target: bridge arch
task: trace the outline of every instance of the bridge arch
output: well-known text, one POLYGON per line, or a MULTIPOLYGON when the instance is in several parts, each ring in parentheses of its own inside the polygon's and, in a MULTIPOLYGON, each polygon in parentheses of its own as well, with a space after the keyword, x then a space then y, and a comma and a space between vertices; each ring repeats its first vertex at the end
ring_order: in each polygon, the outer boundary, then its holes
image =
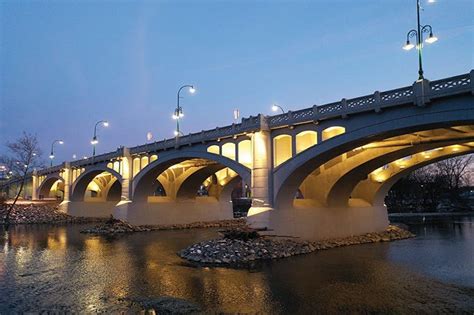
MULTIPOLYGON (((409 157, 417 157, 422 159, 423 161, 428 159, 427 152, 433 152, 429 154, 436 156, 452 152, 452 146, 463 142, 453 139, 447 139, 443 141, 430 142, 428 143, 401 147, 397 149, 390 148, 382 149, 378 149, 376 156, 370 156, 370 154, 361 155, 358 160, 354 161, 347 160, 344 170, 336 170, 341 174, 337 174, 337 178, 333 175, 337 179, 327 189, 325 199, 328 206, 333 207, 338 207, 347 206, 351 196, 355 188, 360 182, 365 180, 378 171, 382 171, 383 167, 391 167, 391 170, 398 165, 400 160, 409 157)), ((410 164, 414 161, 408 161, 402 164, 410 164)), ((474 131, 471 136, 474 141, 474 131)), ((406 165, 401 165, 403 169, 406 165)))
POLYGON ((72 186, 71 201, 84 201, 84 197, 88 186, 93 180, 96 176, 106 172, 110 173, 115 179, 114 181, 118 182, 118 184, 113 183, 110 187, 106 188, 106 193, 112 191, 115 195, 118 189, 117 186, 122 184, 122 176, 116 171, 112 169, 105 166, 96 166, 91 168, 86 169, 75 181, 72 186))
POLYGON ((273 201, 276 208, 291 208, 294 195, 306 177, 326 162, 362 146, 366 145, 372 142, 416 132, 444 127, 467 125, 474 125, 474 109, 469 98, 467 101, 462 97, 457 98, 435 101, 427 108, 423 108, 423 114, 420 116, 420 108, 414 106, 394 111, 387 111, 380 113, 369 113, 365 115, 356 116, 352 118, 352 128, 347 127, 344 133, 307 149, 284 163, 274 170, 273 177, 274 192, 273 201))
POLYGON ((460 152, 453 152, 446 154, 441 155, 432 159, 417 163, 398 172, 379 185, 373 191, 371 195, 368 199, 374 206, 384 206, 384 200, 387 195, 389 191, 397 181, 406 176, 412 172, 423 167, 451 158, 470 154, 474 153, 474 147, 470 147, 460 152))
POLYGON ((54 184, 58 181, 62 182, 64 185, 64 179, 58 174, 50 174, 43 180, 38 188, 38 196, 43 196, 41 197, 45 198, 49 197, 50 191, 54 184))
POLYGON ((176 195, 176 199, 180 200, 185 199, 193 199, 196 197, 196 193, 200 185, 208 178, 212 176, 217 172, 226 167, 221 164, 217 164, 203 167, 196 171, 191 174, 186 178, 184 180, 178 189, 176 195))
POLYGON ((199 186, 207 178, 216 172, 226 167, 230 168, 238 174, 243 179, 247 182, 250 182, 250 169, 230 158, 208 152, 194 151, 172 151, 161 154, 159 158, 148 165, 134 178, 133 185, 133 200, 142 202, 146 201, 148 196, 152 193, 154 183, 160 174, 172 166, 188 160, 197 159, 204 159, 215 163, 216 164, 201 168, 188 177, 182 184, 178 192, 177 196, 181 198, 188 198, 197 191, 199 186))

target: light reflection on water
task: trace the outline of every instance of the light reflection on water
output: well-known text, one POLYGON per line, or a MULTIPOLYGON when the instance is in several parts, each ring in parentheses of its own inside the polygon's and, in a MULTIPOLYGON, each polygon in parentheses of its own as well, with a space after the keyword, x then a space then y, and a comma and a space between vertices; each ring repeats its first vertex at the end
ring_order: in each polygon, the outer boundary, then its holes
POLYGON ((7 232, 1 231, 0 248, 0 313, 47 310, 84 312, 103 311, 111 312, 126 309, 127 301, 142 297, 173 296, 196 302, 206 311, 279 313, 340 312, 431 312, 474 311, 474 226, 470 217, 447 223, 412 227, 418 238, 390 243, 362 245, 335 249, 262 264, 250 270, 237 270, 221 268, 195 268, 179 258, 176 252, 192 243, 217 236, 215 230, 160 231, 107 238, 80 234, 79 231, 85 226, 16 226, 7 232))

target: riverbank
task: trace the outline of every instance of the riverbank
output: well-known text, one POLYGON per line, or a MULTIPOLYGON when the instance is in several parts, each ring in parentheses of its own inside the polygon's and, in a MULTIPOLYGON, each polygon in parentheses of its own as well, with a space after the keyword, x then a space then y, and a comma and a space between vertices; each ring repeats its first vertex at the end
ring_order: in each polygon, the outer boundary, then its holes
POLYGON ((207 265, 237 266, 246 265, 257 260, 263 260, 283 258, 337 247, 369 243, 386 242, 414 237, 415 235, 408 231, 396 226, 390 225, 385 231, 377 233, 368 233, 363 235, 327 240, 313 242, 287 238, 283 239, 277 239, 273 237, 259 236, 255 236, 240 238, 230 237, 224 236, 223 238, 210 240, 198 243, 178 252, 178 256, 191 262, 207 265))
MULTIPOLYGON (((88 223, 105 221, 103 218, 75 217, 68 215, 60 211, 58 203, 27 203, 23 202, 20 204, 16 204, 10 214, 9 224, 13 225, 20 224, 55 224, 78 223, 88 223)), ((6 225, 6 219, 7 211, 10 205, 6 203, 0 210, 0 225, 6 225)))

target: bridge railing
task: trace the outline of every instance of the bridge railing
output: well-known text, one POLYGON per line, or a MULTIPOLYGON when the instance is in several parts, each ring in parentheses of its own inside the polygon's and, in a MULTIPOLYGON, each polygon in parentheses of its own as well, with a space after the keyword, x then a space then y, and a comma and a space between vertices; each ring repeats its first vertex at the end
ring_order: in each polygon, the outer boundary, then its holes
POLYGON ((176 145, 180 146, 194 144, 218 139, 228 137, 242 133, 256 131, 260 129, 260 116, 251 116, 248 118, 243 118, 241 123, 234 124, 223 127, 218 127, 214 129, 202 131, 197 133, 191 133, 187 135, 181 136, 178 138, 166 139, 162 141, 151 143, 130 148, 130 154, 136 154, 151 151, 157 151, 175 147, 176 145))
POLYGON ((383 108, 411 103, 417 104, 417 84, 422 85, 428 83, 428 89, 422 89, 423 96, 427 100, 463 92, 474 91, 472 82, 473 70, 471 73, 469 73, 431 82, 427 81, 421 82, 416 82, 411 86, 404 87, 392 90, 380 92, 377 91, 372 94, 350 99, 343 99, 339 102, 335 102, 323 105, 314 105, 313 107, 295 111, 290 111, 286 113, 269 117, 268 119, 270 128, 276 128, 288 125, 292 125, 312 121, 322 120, 364 112, 373 110, 378 111, 383 108))
POLYGON ((457 92, 463 92, 466 90, 470 90, 474 93, 474 85, 472 81, 474 74, 473 76, 474 71, 471 71, 471 74, 460 75, 444 79, 431 82, 430 87, 431 88, 430 92, 432 96, 438 97, 446 95, 451 95, 457 92))
POLYGON ((60 171, 64 166, 64 164, 59 164, 61 165, 58 165, 50 167, 40 170, 37 171, 38 175, 47 175, 52 173, 56 173, 60 171))
POLYGON ((99 163, 106 162, 118 157, 122 156, 122 152, 123 150, 124 149, 120 148, 115 151, 106 153, 92 157, 91 157, 84 159, 74 161, 70 163, 72 167, 79 167, 87 165, 99 163))

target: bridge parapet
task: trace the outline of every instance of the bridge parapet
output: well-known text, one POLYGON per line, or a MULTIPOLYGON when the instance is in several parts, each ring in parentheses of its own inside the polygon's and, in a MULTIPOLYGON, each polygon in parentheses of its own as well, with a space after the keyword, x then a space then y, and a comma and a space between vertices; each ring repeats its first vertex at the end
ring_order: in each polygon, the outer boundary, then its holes
POLYGON ((64 163, 51 167, 45 168, 46 169, 37 170, 37 174, 41 176, 47 175, 55 173, 59 173, 64 167, 64 163))
POLYGON ((116 150, 116 151, 90 157, 86 159, 78 160, 71 162, 71 167, 83 167, 89 165, 106 162, 110 162, 110 160, 119 157, 123 155, 123 149, 122 147, 116 150))
POLYGON ((248 118, 243 118, 241 123, 221 127, 196 133, 191 133, 188 135, 182 136, 177 139, 167 139, 149 144, 142 145, 130 148, 130 154, 138 154, 146 152, 164 150, 177 147, 176 146, 190 145, 203 142, 216 140, 222 138, 230 137, 239 134, 239 133, 252 132, 259 130, 261 121, 260 116, 251 116, 248 118))
POLYGON ((430 92, 433 96, 438 97, 452 95, 457 92, 460 93, 470 90, 474 95, 474 86, 473 82, 474 78, 474 69, 469 74, 465 74, 452 77, 444 79, 431 82, 430 86, 431 90, 430 92))

